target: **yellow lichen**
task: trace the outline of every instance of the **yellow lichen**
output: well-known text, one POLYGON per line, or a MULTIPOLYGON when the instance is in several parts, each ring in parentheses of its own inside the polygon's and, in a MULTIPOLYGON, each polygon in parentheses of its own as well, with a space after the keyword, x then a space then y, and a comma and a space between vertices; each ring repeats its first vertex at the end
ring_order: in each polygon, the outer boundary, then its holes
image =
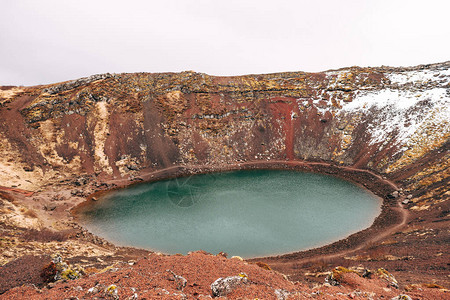
POLYGON ((350 273, 354 273, 360 275, 355 270, 349 269, 341 266, 337 266, 339 267, 334 268, 331 273, 332 274, 332 278, 338 281, 341 281, 343 277, 343 274, 350 273))

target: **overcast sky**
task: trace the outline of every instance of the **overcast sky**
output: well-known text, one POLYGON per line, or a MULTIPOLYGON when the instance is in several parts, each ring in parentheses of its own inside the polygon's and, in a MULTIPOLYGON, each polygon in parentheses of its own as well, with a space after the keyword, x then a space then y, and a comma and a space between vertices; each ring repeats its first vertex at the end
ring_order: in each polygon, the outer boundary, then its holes
POLYGON ((30 85, 63 81, 99 73, 142 72, 161 72, 191 70, 216 75, 231 75, 293 71, 318 71, 355 65, 364 66, 406 66, 450 60, 450 0, 366 0, 253 0, 97 0, 0 0, 0 85, 30 85))

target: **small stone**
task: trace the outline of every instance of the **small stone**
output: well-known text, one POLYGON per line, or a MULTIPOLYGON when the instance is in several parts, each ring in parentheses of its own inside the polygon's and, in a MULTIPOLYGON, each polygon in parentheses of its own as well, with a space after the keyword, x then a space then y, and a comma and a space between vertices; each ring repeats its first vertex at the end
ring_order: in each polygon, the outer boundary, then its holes
POLYGON ((394 192, 387 194, 387 199, 396 199, 399 195, 398 191, 394 191, 394 192))
POLYGON ((113 284, 109 286, 105 289, 105 293, 113 297, 113 298, 117 298, 118 294, 118 289, 116 285, 113 284))
POLYGON ((370 270, 366 269, 365 269, 362 275, 363 278, 371 278, 372 274, 373 274, 370 270))
POLYGON ((83 177, 81 177, 77 179, 73 182, 76 186, 82 186, 86 184, 87 183, 87 179, 83 177))
POLYGON ((330 285, 333 286, 339 286, 340 284, 340 282, 334 278, 333 274, 332 273, 328 275, 325 279, 325 283, 330 285))
POLYGON ((88 289, 88 293, 94 293, 94 294, 98 292, 98 290, 97 286, 93 287, 92 287, 88 289))
POLYGON ((247 283, 248 279, 248 277, 245 273, 241 273, 237 276, 231 276, 224 278, 219 278, 211 284, 211 288, 213 295, 217 297, 220 296, 225 296, 241 285, 247 283))
POLYGON ((82 191, 84 190, 80 190, 76 189, 77 190, 72 190, 71 193, 71 195, 75 196, 84 197, 87 195, 82 191))
POLYGON ((409 296, 405 294, 400 294, 400 295, 393 298, 390 299, 392 300, 411 300, 413 299, 409 296))
POLYGON ((395 288, 398 288, 398 283, 394 276, 390 273, 384 269, 383 268, 379 268, 377 271, 377 275, 381 278, 387 281, 388 281, 389 285, 395 288))
POLYGON ((173 271, 169 270, 165 270, 170 273, 174 276, 168 279, 171 281, 175 281, 175 282, 177 285, 177 289, 183 291, 187 284, 187 280, 183 277, 179 275, 176 275, 173 271))
POLYGON ((138 299, 138 295, 139 294, 135 293, 134 294, 128 297, 127 300, 133 300, 138 299))
POLYGON ((275 292, 275 294, 277 298, 277 300, 284 300, 288 298, 290 294, 290 292, 286 290, 282 289, 276 289, 275 292))
POLYGON ((24 167, 23 168, 25 172, 30 172, 34 171, 34 166, 26 166, 24 167))
POLYGON ((55 210, 57 206, 54 204, 47 204, 49 205, 45 205, 43 209, 46 211, 53 211, 55 210))
POLYGON ((222 251, 218 253, 217 256, 221 256, 225 258, 227 258, 228 254, 224 252, 222 252, 222 251))
POLYGON ((133 164, 129 164, 131 165, 127 165, 127 168, 130 170, 135 171, 139 170, 138 166, 133 164))
POLYGON ((47 284, 47 288, 49 289, 53 288, 56 284, 57 283, 52 282, 47 284))

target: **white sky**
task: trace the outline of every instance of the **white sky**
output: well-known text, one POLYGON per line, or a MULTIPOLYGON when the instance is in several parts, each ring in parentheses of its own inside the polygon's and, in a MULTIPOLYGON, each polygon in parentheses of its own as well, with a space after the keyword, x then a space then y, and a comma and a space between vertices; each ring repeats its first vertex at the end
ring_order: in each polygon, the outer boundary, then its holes
POLYGON ((231 75, 293 71, 319 71, 356 65, 363 66, 406 66, 450 60, 450 0, 366 0, 270 0, 120 0, 0 0, 0 85, 30 85, 63 81, 99 73, 142 72, 161 72, 191 70, 216 75, 231 75))

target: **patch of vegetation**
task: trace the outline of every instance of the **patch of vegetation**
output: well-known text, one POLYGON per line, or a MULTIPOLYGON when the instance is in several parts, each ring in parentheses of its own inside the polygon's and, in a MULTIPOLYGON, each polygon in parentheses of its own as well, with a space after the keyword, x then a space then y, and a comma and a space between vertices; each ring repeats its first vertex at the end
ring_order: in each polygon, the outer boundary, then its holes
POLYGON ((340 282, 343 278, 343 274, 350 273, 355 273, 359 275, 355 270, 350 269, 340 266, 338 266, 332 270, 332 278, 340 282))
POLYGON ((266 270, 271 270, 270 266, 268 264, 261 262, 256 262, 255 264, 259 267, 266 270))

